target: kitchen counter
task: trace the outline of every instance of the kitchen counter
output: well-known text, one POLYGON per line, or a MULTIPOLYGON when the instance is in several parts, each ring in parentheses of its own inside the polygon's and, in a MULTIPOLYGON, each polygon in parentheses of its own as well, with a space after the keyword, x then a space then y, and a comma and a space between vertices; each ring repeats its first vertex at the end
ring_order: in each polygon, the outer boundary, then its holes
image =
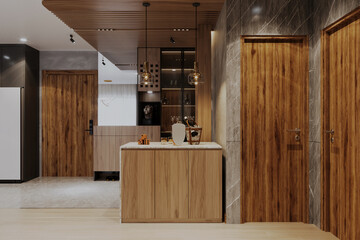
POLYGON ((184 143, 180 146, 169 144, 163 145, 159 142, 151 142, 150 145, 139 145, 136 141, 120 146, 121 186, 121 221, 124 223, 151 223, 160 222, 167 223, 222 222, 222 147, 216 143, 210 142, 204 142, 198 145, 191 145, 184 143))
POLYGON ((223 148, 218 144, 214 142, 202 142, 198 145, 191 145, 188 143, 184 143, 180 146, 172 144, 169 143, 164 145, 159 142, 151 142, 150 145, 140 145, 136 142, 131 142, 121 146, 120 149, 190 149, 218 149, 218 150, 223 148))

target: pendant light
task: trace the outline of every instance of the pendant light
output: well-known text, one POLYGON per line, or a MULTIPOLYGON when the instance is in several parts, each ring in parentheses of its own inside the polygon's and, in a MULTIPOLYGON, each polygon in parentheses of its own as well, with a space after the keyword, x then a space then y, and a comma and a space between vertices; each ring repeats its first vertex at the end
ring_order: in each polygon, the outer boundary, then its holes
POLYGON ((147 37, 147 9, 150 5, 150 3, 146 2, 144 2, 143 5, 145 8, 145 45, 146 43, 145 50, 145 59, 144 66, 143 64, 144 69, 140 76, 140 84, 148 85, 152 83, 153 81, 153 76, 149 70, 148 54, 147 37))
POLYGON ((196 2, 192 4, 195 8, 195 30, 196 28, 195 35, 195 53, 194 70, 189 74, 188 79, 188 83, 191 85, 198 85, 200 82, 201 77, 202 77, 200 72, 199 71, 197 59, 197 26, 198 28, 197 19, 197 9, 200 5, 200 3, 196 2))

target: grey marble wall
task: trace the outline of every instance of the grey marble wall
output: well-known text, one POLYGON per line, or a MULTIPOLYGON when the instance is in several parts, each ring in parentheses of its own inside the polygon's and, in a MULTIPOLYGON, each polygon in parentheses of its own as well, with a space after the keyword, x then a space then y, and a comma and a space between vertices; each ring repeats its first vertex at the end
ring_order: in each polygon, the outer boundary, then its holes
MULTIPOLYGON (((270 0, 226 0, 226 33, 224 37, 226 42, 226 56, 212 58, 215 62, 213 70, 214 81, 226 82, 226 122, 226 135, 226 210, 228 223, 240 223, 240 217, 240 109, 240 35, 309 35, 310 60, 309 65, 309 122, 310 126, 309 143, 309 183, 310 196, 309 200, 310 208, 310 222, 320 227, 320 127, 321 123, 320 83, 320 75, 321 69, 320 60, 320 42, 321 30, 333 22, 337 20, 360 5, 360 0, 270 0), (224 68, 216 68, 225 63, 226 75, 222 75, 224 68)), ((217 39, 214 49, 218 49, 217 56, 220 50, 224 48, 221 41, 217 39)), ((221 17, 216 28, 225 27, 221 17)), ((220 127, 216 123, 215 130, 220 127)))
MULTIPOLYGON (((40 89, 42 82, 42 70, 98 70, 98 53, 95 51, 41 51, 40 54, 40 89)), ((42 137, 41 126, 42 122, 41 115, 41 89, 40 91, 40 128, 39 126, 40 132, 40 152, 41 154, 41 135, 42 137)), ((42 172, 41 169, 42 164, 41 163, 42 159, 40 154, 40 173, 42 172)))

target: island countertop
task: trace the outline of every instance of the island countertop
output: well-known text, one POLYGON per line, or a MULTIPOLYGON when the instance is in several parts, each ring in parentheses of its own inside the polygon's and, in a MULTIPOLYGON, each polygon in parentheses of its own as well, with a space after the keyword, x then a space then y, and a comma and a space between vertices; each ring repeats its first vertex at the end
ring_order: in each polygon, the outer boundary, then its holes
POLYGON ((162 144, 159 142, 151 142, 150 145, 140 145, 136 142, 131 142, 121 146, 120 149, 126 150, 127 149, 174 149, 172 150, 179 149, 190 149, 188 150, 195 149, 222 149, 222 147, 218 144, 214 142, 202 142, 198 145, 191 145, 185 141, 181 146, 168 143, 166 144, 162 144))

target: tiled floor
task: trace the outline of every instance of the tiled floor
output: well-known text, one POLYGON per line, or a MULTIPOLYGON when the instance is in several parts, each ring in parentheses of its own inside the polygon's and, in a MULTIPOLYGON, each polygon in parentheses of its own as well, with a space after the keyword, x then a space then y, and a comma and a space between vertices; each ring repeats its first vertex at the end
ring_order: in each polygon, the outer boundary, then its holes
POLYGON ((119 182, 93 181, 93 178, 70 178, 48 177, 46 178, 38 178, 28 182, 20 184, 0 184, 0 208, 119 208, 120 202, 120 191, 119 182))

